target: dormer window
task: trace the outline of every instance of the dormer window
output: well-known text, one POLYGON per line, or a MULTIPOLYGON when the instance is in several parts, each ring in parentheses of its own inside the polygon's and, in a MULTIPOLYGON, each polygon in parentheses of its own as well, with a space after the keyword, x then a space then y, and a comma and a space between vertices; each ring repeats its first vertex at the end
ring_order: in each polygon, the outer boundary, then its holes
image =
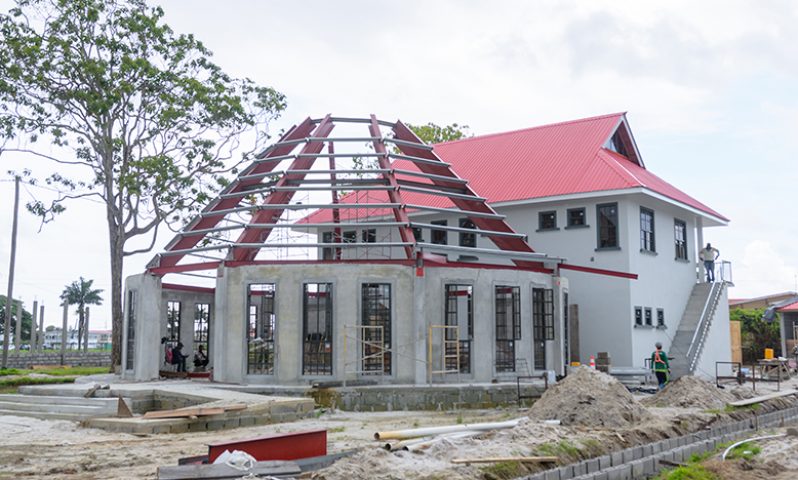
POLYGON ((619 154, 629 158, 628 151, 626 147, 626 143, 620 135, 621 129, 618 129, 607 142, 604 147, 619 154))

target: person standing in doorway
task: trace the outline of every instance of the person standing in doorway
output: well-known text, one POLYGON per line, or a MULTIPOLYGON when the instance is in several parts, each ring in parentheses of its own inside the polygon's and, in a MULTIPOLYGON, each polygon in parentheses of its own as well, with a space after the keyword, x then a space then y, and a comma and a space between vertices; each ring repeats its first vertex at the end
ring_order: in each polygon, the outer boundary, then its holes
POLYGON ((706 273, 706 279, 707 283, 715 281, 714 270, 714 263, 719 256, 719 250, 712 247, 710 243, 707 243, 706 247, 700 251, 699 255, 700 259, 704 262, 706 273))
POLYGON ((655 350, 651 356, 651 361, 652 369, 657 377, 659 390, 663 390, 669 379, 669 361, 666 353, 662 349, 662 344, 658 341, 655 345, 655 350))

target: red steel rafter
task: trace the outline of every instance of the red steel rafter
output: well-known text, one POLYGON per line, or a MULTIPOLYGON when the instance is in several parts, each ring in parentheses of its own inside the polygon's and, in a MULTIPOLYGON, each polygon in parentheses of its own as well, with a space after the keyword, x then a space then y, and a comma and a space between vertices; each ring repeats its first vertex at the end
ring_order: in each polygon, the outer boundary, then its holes
MULTIPOLYGON (((257 211, 252 217, 248 224, 235 243, 263 243, 267 240, 273 229, 266 227, 253 227, 252 224, 272 223, 277 221, 285 209, 266 209, 257 211)), ((291 170, 309 170, 315 162, 316 157, 302 157, 303 154, 318 154, 324 146, 325 142, 321 141, 312 141, 307 143, 288 169, 291 170)), ((265 205, 281 205, 290 203, 296 191, 275 191, 268 196, 265 201, 265 205)), ((253 260, 259 249, 250 247, 233 247, 229 259, 236 261, 253 260)), ((313 138, 326 138, 335 126, 328 114, 318 125, 312 135, 313 138)), ((274 187, 285 187, 289 182, 302 180, 307 176, 303 173, 283 174, 274 187)))
MULTIPOLYGON (((414 236, 412 230, 407 224, 409 224, 409 219, 407 213, 403 207, 404 204, 398 191, 398 184, 395 175, 392 171, 386 148, 379 127, 376 116, 372 114, 369 130, 372 137, 381 139, 372 141, 376 153, 380 154, 378 158, 380 169, 389 171, 382 174, 389 184, 393 189, 387 191, 388 198, 390 203, 397 203, 403 205, 399 208, 392 208, 396 222, 401 222, 406 225, 398 227, 402 242, 415 242, 414 236)), ((413 248, 409 246, 404 246, 405 252, 408 259, 413 259, 413 248)))
MULTIPOLYGON (((190 249, 194 247, 204 238, 204 234, 190 235, 192 230, 201 230, 215 227, 224 217, 223 215, 213 216, 202 216, 198 215, 186 228, 169 243, 164 250, 168 251, 190 249)), ((313 129, 313 121, 307 117, 302 123, 291 128, 278 142, 297 140, 307 136, 313 129)), ((207 213, 227 209, 237 206, 241 198, 224 198, 220 196, 202 212, 207 213)), ((242 172, 241 176, 254 174, 269 173, 278 163, 265 161, 251 164, 242 172)), ((242 190, 251 185, 258 183, 260 179, 244 179, 236 178, 222 193, 234 193, 242 190)), ((159 263, 150 269, 161 267, 174 267, 185 255, 172 255, 159 258, 159 263)), ((263 159, 286 155, 294 149, 293 145, 279 146, 263 157, 263 159)))

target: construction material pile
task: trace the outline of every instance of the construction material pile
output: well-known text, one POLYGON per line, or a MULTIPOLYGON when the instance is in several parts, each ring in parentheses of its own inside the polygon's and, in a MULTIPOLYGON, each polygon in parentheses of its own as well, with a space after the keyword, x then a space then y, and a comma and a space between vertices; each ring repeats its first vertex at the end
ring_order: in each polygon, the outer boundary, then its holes
POLYGON ((538 401, 531 408, 530 417, 542 420, 557 419, 564 425, 576 425, 593 427, 624 428, 636 425, 651 418, 651 414, 637 402, 625 387, 614 377, 586 367, 578 367, 563 380, 548 389, 538 401))
POLYGON ((723 409, 727 403, 735 400, 734 396, 727 392, 718 388, 713 384, 696 376, 686 375, 669 384, 661 391, 650 397, 643 399, 641 403, 648 406, 661 407, 699 408, 706 409, 723 409))

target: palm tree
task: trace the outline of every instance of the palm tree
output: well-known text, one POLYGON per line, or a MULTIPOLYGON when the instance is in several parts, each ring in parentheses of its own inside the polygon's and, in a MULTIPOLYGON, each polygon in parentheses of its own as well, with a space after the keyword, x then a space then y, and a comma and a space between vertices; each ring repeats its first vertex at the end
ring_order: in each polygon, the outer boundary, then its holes
POLYGON ((80 350, 81 342, 84 336, 84 329, 89 328, 85 323, 85 313, 87 305, 101 305, 103 300, 100 295, 103 289, 92 289, 93 280, 86 280, 81 276, 79 280, 67 285, 60 297, 70 305, 78 305, 77 313, 79 317, 78 328, 78 350, 80 350))

